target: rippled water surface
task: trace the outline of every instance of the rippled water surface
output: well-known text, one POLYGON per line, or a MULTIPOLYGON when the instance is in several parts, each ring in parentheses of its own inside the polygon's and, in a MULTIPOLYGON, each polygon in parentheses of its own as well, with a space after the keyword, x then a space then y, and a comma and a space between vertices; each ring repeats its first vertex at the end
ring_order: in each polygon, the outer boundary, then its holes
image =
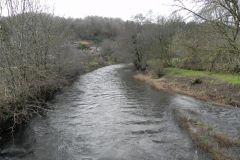
POLYGON ((48 113, 46 117, 36 117, 23 132, 15 140, 15 145, 9 144, 2 148, 0 159, 9 160, 112 160, 207 160, 208 157, 195 148, 192 143, 187 134, 180 129, 174 119, 172 112, 173 108, 182 108, 186 110, 192 109, 204 115, 200 118, 210 120, 215 125, 219 125, 221 130, 228 129, 234 134, 240 134, 240 129, 239 125, 240 119, 240 114, 239 109, 227 109, 211 106, 207 106, 208 104, 184 96, 174 95, 168 93, 156 91, 144 83, 133 80, 131 66, 123 65, 115 65, 102 68, 82 76, 79 79, 72 87, 67 89, 61 94, 60 93, 50 105, 56 109, 48 113), (230 128, 222 127, 226 123, 226 119, 230 128))

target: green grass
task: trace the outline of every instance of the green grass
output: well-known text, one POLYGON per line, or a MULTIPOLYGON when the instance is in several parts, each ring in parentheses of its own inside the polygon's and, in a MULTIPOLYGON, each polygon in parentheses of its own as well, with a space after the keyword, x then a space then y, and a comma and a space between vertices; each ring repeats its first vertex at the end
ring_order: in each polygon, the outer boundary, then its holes
POLYGON ((214 78, 232 84, 240 85, 240 75, 235 74, 223 73, 216 73, 204 71, 187 70, 186 69, 174 68, 165 68, 164 71, 168 74, 179 76, 194 77, 205 77, 214 78))
POLYGON ((89 72, 99 67, 100 65, 98 61, 97 60, 93 60, 89 62, 84 64, 84 70, 87 72, 89 72))

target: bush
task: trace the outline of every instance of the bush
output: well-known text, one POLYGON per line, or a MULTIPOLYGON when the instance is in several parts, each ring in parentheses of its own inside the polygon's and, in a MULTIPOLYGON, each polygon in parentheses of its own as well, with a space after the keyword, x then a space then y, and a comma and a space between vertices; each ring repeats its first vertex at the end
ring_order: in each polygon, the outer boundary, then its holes
POLYGON ((81 44, 81 43, 76 47, 81 50, 89 49, 89 46, 85 44, 81 44))
POLYGON ((161 60, 159 59, 155 59, 157 60, 150 60, 146 63, 148 64, 151 71, 153 71, 154 77, 155 75, 158 79, 159 78, 165 75, 164 68, 164 66, 161 60))

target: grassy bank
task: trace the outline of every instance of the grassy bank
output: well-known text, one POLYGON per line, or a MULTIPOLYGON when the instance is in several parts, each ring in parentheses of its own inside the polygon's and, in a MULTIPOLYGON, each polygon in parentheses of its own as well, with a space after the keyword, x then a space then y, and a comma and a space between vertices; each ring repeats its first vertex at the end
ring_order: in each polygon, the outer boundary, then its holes
POLYGON ((103 60, 101 57, 99 60, 99 57, 94 57, 92 60, 84 63, 83 68, 84 72, 89 72, 98 68, 102 66, 105 66, 114 64, 115 62, 108 60, 103 60))
POLYGON ((173 92, 190 96, 207 101, 214 103, 220 104, 229 105, 240 107, 240 76, 232 74, 214 73, 207 72, 203 71, 197 71, 189 70, 174 68, 164 68, 164 76, 160 77, 161 78, 156 78, 155 73, 150 71, 146 73, 139 73, 134 76, 136 79, 145 81, 157 89, 173 92))
POLYGON ((202 77, 214 79, 231 84, 236 85, 240 85, 240 75, 234 74, 220 73, 216 73, 204 71, 186 70, 187 69, 173 68, 165 68, 164 71, 165 73, 177 76, 192 77, 200 78, 202 77))

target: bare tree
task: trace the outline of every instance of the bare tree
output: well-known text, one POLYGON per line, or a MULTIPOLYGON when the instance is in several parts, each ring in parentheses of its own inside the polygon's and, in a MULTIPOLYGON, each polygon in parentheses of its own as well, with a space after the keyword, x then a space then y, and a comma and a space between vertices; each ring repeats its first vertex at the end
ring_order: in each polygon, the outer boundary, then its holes
POLYGON ((227 58, 229 60, 228 64, 229 63, 235 64, 235 68, 234 66, 231 70, 240 71, 240 53, 239 42, 240 20, 240 5, 238 0, 198 0, 192 1, 196 3, 197 8, 191 8, 187 7, 183 0, 176 0, 176 6, 180 8, 180 10, 185 10, 191 13, 200 20, 211 24, 216 28, 218 32, 226 41, 226 45, 224 46, 219 46, 223 50, 225 50, 227 58))
POLYGON ((53 14, 48 14, 46 9, 34 0, 0 0, 0 9, 5 10, 7 15, 0 15, 0 90, 0 123, 3 119, 14 118, 14 124, 12 128, 13 130, 16 123, 20 123, 29 118, 32 113, 37 113, 40 109, 44 110, 43 106, 46 98, 58 89, 60 83, 56 82, 63 81, 67 78, 66 75, 76 74, 80 60, 76 53, 69 50, 71 33, 69 31, 69 26, 66 19, 58 17, 54 17, 53 14))

